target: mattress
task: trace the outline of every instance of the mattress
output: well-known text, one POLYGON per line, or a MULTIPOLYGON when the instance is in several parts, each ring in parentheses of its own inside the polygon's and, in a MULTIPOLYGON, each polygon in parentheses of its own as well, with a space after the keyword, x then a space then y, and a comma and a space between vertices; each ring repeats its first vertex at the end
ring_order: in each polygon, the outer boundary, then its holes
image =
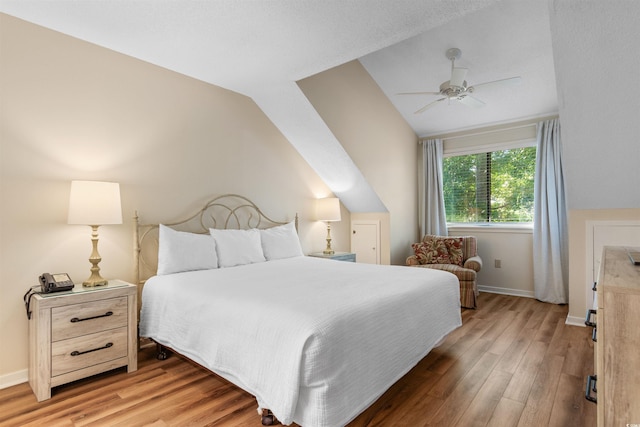
POLYGON ((450 273, 436 270, 352 263, 309 257, 295 257, 234 267, 169 274, 150 278, 143 288, 140 334, 171 348, 237 385, 256 397, 259 407, 270 409, 282 424, 298 423, 303 426, 344 426, 371 404, 414 366, 442 339, 461 324, 458 280, 450 273))

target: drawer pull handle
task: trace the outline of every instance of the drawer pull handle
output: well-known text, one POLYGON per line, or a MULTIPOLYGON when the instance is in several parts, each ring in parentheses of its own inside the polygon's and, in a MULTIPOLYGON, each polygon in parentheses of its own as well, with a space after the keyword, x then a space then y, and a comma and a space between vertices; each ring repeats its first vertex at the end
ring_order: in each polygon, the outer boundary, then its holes
POLYGON ((109 311, 104 314, 85 318, 81 318, 75 317, 71 319, 70 318, 70 322, 75 323, 104 317, 108 317, 114 314, 112 311, 109 311))
POLYGON ((590 310, 587 310, 585 321, 585 325, 591 327, 596 327, 596 323, 595 323, 591 321, 591 317, 592 315, 597 313, 597 311, 593 309, 588 309, 590 310))
POLYGON ((597 292, 597 282, 594 282, 592 289, 593 292, 597 292))
POLYGON ((89 350, 83 351, 74 351, 69 354, 72 356, 77 356, 88 353, 100 350, 109 348, 113 346, 113 343, 109 342, 105 345, 105 346, 89 350))
POLYGON ((595 403, 597 403, 597 398, 592 396, 591 395, 591 391, 597 392, 596 388, 597 376, 595 375, 591 375, 587 376, 587 381, 585 394, 585 398, 589 401, 595 403))
POLYGON ((592 333, 592 340, 593 342, 597 342, 597 329, 598 328, 594 327, 592 333))

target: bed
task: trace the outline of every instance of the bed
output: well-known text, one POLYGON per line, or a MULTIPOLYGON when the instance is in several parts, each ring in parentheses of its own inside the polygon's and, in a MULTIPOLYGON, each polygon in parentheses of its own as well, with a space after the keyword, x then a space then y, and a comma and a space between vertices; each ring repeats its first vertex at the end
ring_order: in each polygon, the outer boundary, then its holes
POLYGON ((255 396, 259 412, 272 414, 283 424, 297 423, 302 426, 342 426, 355 418, 416 364, 450 332, 461 325, 458 280, 451 273, 434 270, 352 263, 303 256, 297 237, 297 220, 281 222, 271 220, 251 201, 239 195, 225 195, 208 202, 197 214, 184 221, 169 225, 140 225, 136 219, 135 249, 138 280, 141 288, 140 336, 150 338, 212 371, 255 396), (256 235, 260 237, 263 259, 257 258, 256 235), (196 258, 201 258, 199 268, 192 268, 196 258))

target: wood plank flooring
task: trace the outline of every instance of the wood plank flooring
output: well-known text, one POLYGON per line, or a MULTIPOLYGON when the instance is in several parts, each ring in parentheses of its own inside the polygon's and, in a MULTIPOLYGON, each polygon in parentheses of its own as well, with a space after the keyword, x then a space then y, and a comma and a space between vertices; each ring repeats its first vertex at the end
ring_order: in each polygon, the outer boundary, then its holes
MULTIPOLYGON (((482 293, 477 310, 462 310, 463 326, 450 334, 440 347, 435 349, 370 407, 350 423, 350 427, 379 426, 581 426, 596 426, 596 406, 584 399, 585 377, 593 372, 593 345, 590 328, 564 325, 568 307, 541 303, 532 299, 482 293)), ((174 355, 163 361, 155 360, 154 346, 140 350, 138 371, 129 375, 121 369, 55 388, 51 399, 38 404, 27 383, 0 390, 0 426, 261 426, 255 399, 247 393, 196 365, 174 355)))

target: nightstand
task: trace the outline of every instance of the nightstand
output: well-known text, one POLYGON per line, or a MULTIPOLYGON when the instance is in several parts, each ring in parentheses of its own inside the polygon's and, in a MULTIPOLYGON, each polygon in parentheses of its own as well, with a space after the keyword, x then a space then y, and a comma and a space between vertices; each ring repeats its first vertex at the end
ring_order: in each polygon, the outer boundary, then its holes
POLYGON ((340 252, 336 252, 333 254, 325 254, 322 252, 310 253, 309 256, 329 259, 336 260, 352 262, 356 262, 356 253, 340 252))
POLYGON ((72 291, 44 294, 35 294, 31 301, 31 318, 29 322, 29 383, 38 401, 49 399, 53 387, 113 369, 126 366, 129 373, 137 370, 137 286, 118 280, 110 280, 106 286, 86 288, 77 283, 72 291))

